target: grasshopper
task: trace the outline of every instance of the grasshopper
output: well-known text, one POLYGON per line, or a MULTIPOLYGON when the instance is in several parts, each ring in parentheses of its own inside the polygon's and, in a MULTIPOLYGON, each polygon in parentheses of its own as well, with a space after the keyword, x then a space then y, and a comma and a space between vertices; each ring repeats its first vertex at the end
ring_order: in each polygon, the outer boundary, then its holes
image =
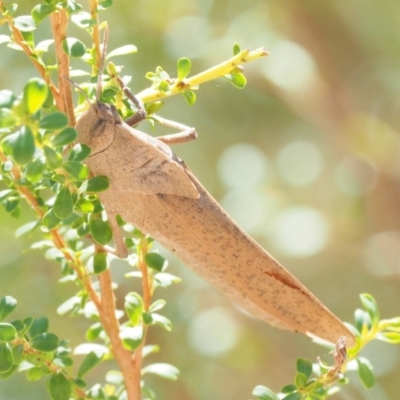
MULTIPOLYGON (((134 128, 122 120, 114 106, 97 101, 89 106, 87 111, 81 115, 77 123, 78 141, 90 147, 91 151, 87 163, 92 175, 106 175, 111 186, 99 195, 113 232, 117 256, 127 257, 127 250, 116 220, 117 215, 158 241, 198 274, 251 314, 277 327, 300 332, 321 338, 333 343, 343 336, 348 347, 355 344, 354 336, 343 323, 324 306, 317 298, 233 221, 196 178, 184 162, 175 155, 167 143, 181 142, 194 138, 194 134, 181 134, 156 138, 134 128)), ((134 125, 145 115, 138 113, 129 122, 134 125)), ((123 87, 124 92, 135 102, 134 97, 123 87)))

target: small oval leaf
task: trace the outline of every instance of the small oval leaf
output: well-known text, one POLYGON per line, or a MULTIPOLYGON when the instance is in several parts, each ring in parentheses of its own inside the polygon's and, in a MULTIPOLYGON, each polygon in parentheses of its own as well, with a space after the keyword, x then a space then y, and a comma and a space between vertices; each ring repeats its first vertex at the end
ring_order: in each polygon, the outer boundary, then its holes
POLYGON ((47 146, 43 146, 45 147, 43 148, 47 164, 48 164, 51 169, 56 169, 60 167, 62 165, 63 161, 62 155, 51 148, 47 146))
POLYGON ((64 50, 69 56, 79 58, 83 56, 86 52, 86 46, 79 40, 75 38, 69 38, 63 39, 62 45, 64 50))
POLYGON ((88 180, 85 190, 88 192, 98 193, 107 190, 109 187, 109 181, 107 177, 105 176, 97 176, 88 180))
POLYGON ((12 144, 13 155, 14 159, 17 163, 22 165, 26 164, 32 160, 35 150, 35 145, 33 133, 29 127, 25 126, 18 132, 16 137, 12 144))
POLYGON ((81 162, 89 156, 91 151, 89 147, 84 144, 79 144, 79 143, 74 146, 69 155, 68 158, 69 161, 77 161, 81 162))
POLYGON ((61 221, 61 219, 57 217, 54 213, 53 209, 49 209, 45 214, 42 219, 42 222, 45 227, 50 230, 51 230, 58 226, 58 225, 61 221))
POLYGON ((57 349, 59 341, 57 336, 55 334, 46 332, 40 334, 33 337, 30 343, 31 347, 37 350, 45 352, 51 352, 57 349))
POLYGON ((86 180, 89 174, 89 170, 87 166, 86 165, 79 162, 73 161, 68 161, 63 164, 63 169, 73 178, 78 181, 81 181, 86 180))
POLYGON ((91 353, 87 354, 80 367, 78 371, 77 376, 78 378, 82 378, 87 372, 94 368, 97 364, 101 362, 103 355, 96 354, 95 352, 89 352, 91 353))
POLYGON ((10 296, 5 296, 1 298, 0 303, 0 321, 3 321, 8 315, 12 313, 12 311, 16 308, 17 304, 17 300, 10 296))
POLYGON ((46 4, 37 4, 32 10, 31 15, 35 23, 38 24, 47 16, 53 12, 56 8, 54 6, 46 4))
POLYGON ((23 32, 30 32, 36 29, 36 25, 34 19, 29 15, 22 15, 24 16, 19 16, 14 19, 14 26, 19 30, 23 32))
POLYGON ((96 252, 93 257, 93 270, 95 274, 99 274, 107 270, 108 266, 107 257, 107 253, 105 252, 96 252))
POLYGON ((136 53, 137 51, 137 47, 133 45, 129 44, 131 45, 125 45, 118 48, 112 51, 108 54, 106 58, 107 60, 111 58, 112 57, 130 54, 136 53))
POLYGON ((12 351, 8 343, 0 343, 0 373, 4 373, 8 371, 12 368, 13 364, 13 356, 12 351))
POLYGON ((57 147, 58 146, 64 146, 69 144, 75 141, 77 137, 77 133, 76 129, 71 127, 68 127, 64 129, 53 138, 52 141, 53 145, 57 147))
POLYGON ((154 363, 156 364, 152 364, 145 366, 142 370, 142 374, 149 373, 155 374, 166 379, 172 380, 176 380, 179 374, 179 370, 175 367, 172 365, 165 363, 154 363))
POLYGON ((9 342, 13 340, 17 337, 17 331, 13 325, 9 323, 1 322, 0 323, 0 342, 9 342))
POLYGON ((157 271, 157 272, 161 272, 163 270, 166 263, 166 259, 159 254, 154 252, 150 252, 145 255, 145 260, 148 267, 153 269, 157 271))
POLYGON ((191 67, 191 62, 189 58, 183 57, 184 58, 180 58, 177 62, 178 80, 183 80, 189 74, 191 67))
POLYGON ((138 348, 140 345, 143 339, 143 327, 141 326, 138 326, 130 328, 125 328, 121 331, 119 335, 122 340, 123 346, 128 350, 132 351, 138 348))
POLYGON ((71 193, 67 187, 64 187, 57 193, 53 209, 55 216, 61 219, 66 219, 72 214, 74 205, 71 193))
POLYGON ((50 395, 52 400, 69 400, 72 392, 71 384, 69 380, 65 376, 62 372, 52 374, 48 381, 48 386, 50 395))
POLYGON ((31 78, 27 83, 24 88, 23 93, 23 101, 27 114, 33 114, 40 110, 46 100, 48 96, 48 90, 49 92, 48 86, 44 80, 40 78, 31 78))
POLYGON ((68 118, 66 114, 59 112, 52 112, 41 119, 39 123, 39 127, 43 129, 52 130, 62 129, 64 127, 68 124, 68 118))
POLYGON ((89 229, 94 241, 100 245, 105 245, 109 243, 111 241, 112 237, 112 232, 110 227, 108 223, 98 218, 94 219, 92 219, 89 224, 89 229))

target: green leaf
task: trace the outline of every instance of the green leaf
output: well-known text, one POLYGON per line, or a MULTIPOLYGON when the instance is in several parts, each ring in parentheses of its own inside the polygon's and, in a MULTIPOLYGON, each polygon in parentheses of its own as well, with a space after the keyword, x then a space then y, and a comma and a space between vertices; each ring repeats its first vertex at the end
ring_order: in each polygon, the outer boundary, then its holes
POLYGON ((39 125, 40 128, 50 130, 56 130, 64 128, 68 123, 68 119, 67 115, 61 112, 52 112, 40 120, 39 125))
POLYGON ((154 279, 157 284, 162 287, 167 287, 174 283, 178 283, 181 282, 181 278, 178 277, 174 275, 167 273, 165 273, 161 272, 163 273, 158 273, 154 275, 154 279))
POLYGON ((11 127, 15 125, 16 121, 15 115, 14 115, 13 111, 7 108, 0 108, 0 128, 2 128, 11 127))
POLYGON ((25 107, 27 113, 31 115, 36 113, 42 107, 46 100, 48 96, 49 91, 48 86, 44 80, 40 78, 31 78, 27 83, 24 88, 23 93, 23 103, 25 107))
POLYGON ((358 369, 358 373, 361 380, 363 384, 366 389, 369 389, 373 387, 375 383, 375 378, 372 371, 372 367, 369 364, 366 359, 357 358, 358 369))
POLYGON ((61 221, 61 219, 56 216, 53 209, 49 209, 45 214, 42 219, 42 222, 45 227, 50 230, 54 229, 61 221))
POLYGON ((11 109, 12 105, 14 102, 16 98, 13 93, 9 90, 0 90, 0 108, 7 108, 11 109))
POLYGON ((95 26, 97 22, 95 18, 92 18, 91 14, 87 12, 83 11, 80 12, 75 14, 71 16, 71 19, 73 23, 74 23, 82 29, 89 29, 93 26, 95 26))
POLYGON ((133 292, 131 292, 126 295, 125 300, 125 311, 130 320, 134 326, 138 325, 141 319, 143 311, 143 300, 141 296, 137 293, 133 292))
POLYGON ((69 144, 75 141, 77 137, 77 133, 76 129, 71 127, 66 127, 68 128, 65 128, 52 139, 52 141, 53 145, 57 147, 60 146, 64 146, 69 144))
POLYGON ((296 393, 292 393, 284 397, 282 400, 302 400, 303 398, 302 394, 298 392, 294 392, 296 393))
POLYGON ((145 255, 145 261, 148 267, 153 269, 157 271, 157 272, 161 272, 164 268, 165 265, 166 267, 167 262, 164 257, 162 257, 159 253, 150 252, 145 255))
POLYGON ((152 364, 148 365, 142 369, 142 374, 151 373, 170 380, 175 380, 177 379, 179 374, 179 370, 174 366, 166 363, 154 363, 156 364, 152 364))
MULTIPOLYGON (((94 210, 94 206, 93 202, 84 198, 80 198, 76 204, 75 205, 76 209, 84 213, 89 213, 93 211, 94 210)), ((76 228, 82 224, 80 222, 79 225, 73 226, 71 224, 71 227, 76 228)), ((83 220, 82 223, 84 222, 83 220)))
POLYGON ((109 181, 107 177, 105 176, 97 176, 88 180, 85 186, 82 190, 85 191, 95 193, 101 192, 107 190, 109 187, 109 181))
POLYGON ((29 333, 31 337, 33 337, 39 335, 39 334, 47 332, 49 324, 47 317, 42 317, 40 318, 35 318, 32 322, 30 321, 24 321, 25 324, 29 326, 29 333))
POLYGON ((17 331, 13 325, 9 323, 1 322, 0 323, 0 342, 9 342, 13 340, 17 337, 17 331))
POLYGON ((33 19, 37 25, 47 16, 53 12, 56 8, 54 6, 45 4, 39 4, 34 7, 31 13, 33 19))
POLYGON ((152 321, 151 323, 154 323, 160 326, 169 332, 172 330, 172 324, 170 320, 166 317, 162 315, 155 313, 151 313, 152 321))
POLYGON ((35 336, 31 339, 30 343, 31 347, 37 350, 44 352, 51 352, 57 349, 59 342, 58 338, 55 334, 46 332, 35 336))
POLYGON ((98 10, 103 10, 108 8, 112 6, 114 2, 113 0, 101 0, 103 1, 99 1, 98 6, 98 10))
POLYGON ((98 322, 90 326, 86 332, 86 336, 85 334, 87 340, 92 341, 98 338, 100 334, 100 333, 104 331, 103 326, 101 325, 102 324, 98 322))
POLYGON ((99 274, 107 270, 108 266, 107 257, 107 253, 105 252, 96 252, 93 257, 93 271, 95 274, 99 274))
POLYGON ((152 312, 158 311, 165 307, 166 303, 166 301, 162 299, 158 299, 151 304, 149 308, 149 311, 152 312))
POLYGON ((43 172, 45 168, 45 161, 43 157, 39 157, 31 162, 26 166, 25 173, 26 177, 33 183, 35 183, 39 181, 42 177, 43 172))
POLYGON ((0 373, 4 373, 8 371, 12 368, 13 364, 13 356, 12 351, 8 343, 0 343, 0 373))
POLYGON ((43 148, 46 160, 46 162, 49 166, 52 169, 56 169, 60 167, 62 165, 63 161, 62 155, 51 148, 47 146, 43 146, 45 147, 43 148))
POLYGON ((179 59, 178 59, 177 63, 178 79, 178 80, 182 80, 186 78, 190 71, 191 67, 191 62, 189 58, 184 57, 179 59))
POLYGON ((113 57, 118 56, 130 54, 133 54, 137 52, 137 47, 133 45, 129 44, 131 45, 125 45, 118 48, 112 51, 108 54, 106 58, 107 60, 113 57))
POLYGON ((241 73, 231 73, 233 74, 228 74, 224 76, 227 80, 237 88, 239 89, 243 89, 246 85, 247 81, 245 76, 241 73))
POLYGON ((23 361, 24 357, 24 346, 22 343, 17 345, 12 349, 13 357, 13 363, 18 365, 23 361))
POLYGON ((84 144, 79 144, 79 143, 74 146, 69 155, 68 158, 69 161, 76 161, 80 162, 84 160, 90 155, 91 149, 87 146, 84 144))
POLYGON ((72 215, 74 205, 71 193, 67 187, 64 187, 57 193, 53 209, 55 216, 61 219, 66 219, 72 215))
POLYGON ((22 127, 20 132, 18 132, 15 140, 12 145, 13 155, 14 160, 19 164, 22 165, 26 164, 32 160, 35 150, 35 145, 33 133, 29 127, 25 126, 26 127, 22 127))
POLYGON ((69 14, 72 14, 81 10, 82 8, 82 6, 73 0, 68 0, 67 4, 66 2, 66 7, 69 14))
POLYGON ((147 115, 150 115, 156 112, 164 106, 164 102, 160 101, 158 101, 148 104, 146 104, 145 107, 147 115))
POLYGON ((363 328, 363 326, 370 328, 372 324, 371 323, 370 317, 368 313, 363 310, 359 309, 356 309, 355 312, 355 316, 356 328, 357 328, 359 332, 361 332, 363 328))
POLYGON ((310 360, 301 358, 298 358, 297 361, 297 368, 296 366, 297 372, 301 372, 306 378, 307 379, 310 377, 313 371, 312 363, 310 360))
POLYGON ((193 91, 189 90, 185 90, 183 93, 183 95, 189 105, 193 105, 196 101, 196 95, 193 91))
POLYGON ((79 40, 75 38, 70 38, 63 39, 62 44, 63 48, 66 53, 67 54, 72 57, 81 58, 86 52, 86 46, 79 40))
POLYGON ((142 342, 143 338, 144 331, 142 326, 137 326, 130 328, 124 327, 121 331, 119 335, 122 341, 124 347, 128 350, 132 351, 138 348, 142 342))
POLYGON ((400 332, 382 332, 377 336, 377 340, 378 339, 385 342, 393 344, 397 344, 400 343, 400 332))
POLYGON ((7 316, 13 312, 17 305, 17 300, 10 296, 5 296, 0 299, 0 321, 3 321, 7 316))
POLYGON ((302 388, 306 385, 307 381, 307 379, 306 375, 301 372, 297 372, 295 376, 295 383, 296 387, 301 388, 302 388))
POLYGON ((69 400, 72 392, 71 384, 69 380, 65 376, 62 372, 52 374, 48 381, 48 387, 50 395, 52 400, 69 400))
POLYGON ((235 56, 240 53, 241 49, 238 43, 234 43, 233 48, 233 55, 235 56))
POLYGON ((19 30, 23 32, 30 32, 36 29, 36 27, 34 19, 29 15, 25 15, 23 16, 19 16, 14 19, 14 26, 19 30))
POLYGON ((87 166, 86 165, 76 161, 68 161, 63 164, 63 169, 73 178, 78 181, 82 181, 86 179, 89 175, 89 170, 87 166))
POLYGON ((380 317, 378 306, 373 296, 369 294, 365 293, 361 294, 360 295, 360 299, 362 303, 364 308, 368 313, 372 322, 373 326, 374 325, 378 324, 380 317))
POLYGON ((295 391, 297 389, 295 385, 291 384, 287 385, 286 385, 282 387, 281 392, 284 393, 291 393, 295 391))
POLYGON ((26 376, 27 380, 32 382, 36 381, 40 379, 48 373, 48 368, 43 366, 38 366, 36 367, 30 368, 27 372, 26 376))
POLYGON ((100 245, 105 245, 109 243, 111 241, 112 237, 112 231, 108 223, 98 218, 94 219, 92 219, 89 224, 89 229, 94 241, 100 245))
POLYGON ((96 365, 100 363, 103 357, 104 356, 100 356, 94 352, 89 352, 91 353, 87 354, 82 363, 78 371, 77 376, 78 378, 82 378, 85 374, 95 367, 96 365))
POLYGON ((278 396, 268 388, 264 386, 260 385, 257 385, 253 390, 252 395, 256 397, 259 400, 279 400, 278 396))

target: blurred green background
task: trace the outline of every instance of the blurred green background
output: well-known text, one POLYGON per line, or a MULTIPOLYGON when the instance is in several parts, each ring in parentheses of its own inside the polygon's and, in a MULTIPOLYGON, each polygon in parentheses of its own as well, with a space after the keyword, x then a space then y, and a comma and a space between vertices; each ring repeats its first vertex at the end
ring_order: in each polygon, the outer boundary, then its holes
MULTIPOLYGON (((224 207, 255 239, 278 259, 343 320, 352 322, 354 309, 359 307, 358 293, 367 292, 376 297, 383 317, 400 316, 399 268, 400 264, 400 138, 398 134, 400 97, 400 3, 392 0, 349 1, 195 0, 119 0, 100 17, 108 21, 110 29, 109 50, 131 42, 138 46, 138 54, 116 59, 116 64, 125 65, 123 73, 133 75, 132 90, 137 93, 150 85, 144 74, 160 65, 173 76, 177 58, 186 56, 192 59, 192 72, 197 73, 230 57, 233 43, 237 42, 244 48, 266 47, 272 54, 268 57, 244 66, 249 85, 241 92, 222 79, 203 85, 198 92, 195 107, 189 107, 183 97, 168 99, 160 115, 197 128, 199 140, 173 148, 224 207)), ((170 271, 185 280, 171 289, 160 289, 156 296, 168 300, 166 314, 174 323, 173 333, 169 334, 156 327, 150 330, 149 343, 161 344, 161 353, 150 357, 149 362, 170 362, 181 370, 178 382, 149 379, 160 400, 212 400, 249 399, 254 385, 264 384, 277 391, 294 378, 296 357, 315 358, 328 352, 301 335, 275 329, 248 316, 174 258, 170 257, 170 271)), ((11 295, 19 300, 18 317, 47 315, 52 318, 51 330, 75 346, 82 340, 88 321, 57 316, 55 308, 76 290, 73 286, 56 284, 59 276, 58 266, 45 260, 41 252, 28 250, 34 238, 14 239, 14 229, 33 218, 27 208, 22 218, 16 221, 0 210, 0 296, 11 295)), ((351 384, 331 399, 391 400, 399 397, 400 350, 397 346, 375 343, 363 352, 373 363, 378 382, 368 393, 350 372, 351 384)), ((21 52, 13 51, 2 45, 0 87, 19 94, 28 78, 37 74, 21 52)), ((22 375, 0 383, 1 400, 43 399, 47 397, 43 383, 28 383, 22 375)), ((114 271, 120 303, 126 292, 135 287, 134 282, 122 278, 128 267, 115 262, 114 271)), ((90 45, 88 36, 71 24, 70 33, 90 45)), ((36 1, 20 1, 20 15, 29 13, 36 1)), ((37 32, 40 40, 48 38, 50 30, 45 25, 37 32)), ((102 370, 91 375, 93 382, 103 379, 102 370)), ((8 29, 2 25, 0 35, 8 29)))

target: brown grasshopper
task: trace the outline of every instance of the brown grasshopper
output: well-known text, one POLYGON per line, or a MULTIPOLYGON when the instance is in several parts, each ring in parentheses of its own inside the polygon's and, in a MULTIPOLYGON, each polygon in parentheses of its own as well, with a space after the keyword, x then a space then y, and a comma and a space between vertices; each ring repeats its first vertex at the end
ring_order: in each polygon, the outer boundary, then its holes
MULTIPOLYGON (((126 257, 127 252, 123 238, 116 221, 117 215, 158 241, 197 273, 253 315, 278 327, 315 336, 334 343, 343 335, 346 339, 346 346, 352 346, 355 342, 354 336, 341 321, 326 308, 317 298, 233 221, 196 178, 183 161, 175 155, 167 143, 182 142, 190 136, 181 135, 155 138, 133 128, 123 121, 113 105, 96 102, 77 121, 78 141, 90 147, 91 151, 87 164, 92 174, 108 176, 110 188, 98 195, 105 208, 113 232, 117 256, 126 257)), ((134 118, 129 122, 137 123, 140 118, 134 118)), ((122 88, 127 95, 127 88, 122 88)))

